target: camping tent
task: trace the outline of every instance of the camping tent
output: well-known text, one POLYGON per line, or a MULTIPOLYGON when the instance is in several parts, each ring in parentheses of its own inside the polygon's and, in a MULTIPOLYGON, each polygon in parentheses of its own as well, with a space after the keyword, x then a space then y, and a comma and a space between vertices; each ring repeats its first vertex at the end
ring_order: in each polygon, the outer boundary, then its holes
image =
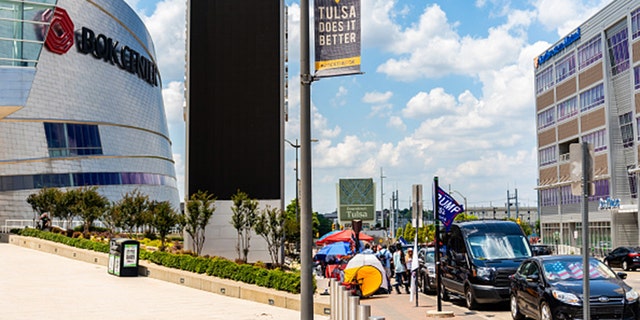
MULTIPOLYGON (((320 245, 337 242, 348 242, 355 239, 355 234, 353 230, 349 229, 343 230, 329 235, 320 240, 316 241, 316 245, 320 245)), ((360 231, 359 236, 359 240, 364 241, 372 241, 373 237, 366 234, 360 231)))
POLYGON ((362 297, 367 297, 377 292, 379 288, 389 289, 389 284, 386 275, 386 273, 381 263, 374 254, 357 254, 351 259, 349 261, 344 271, 344 282, 353 285, 357 284, 357 288, 358 294, 362 297))

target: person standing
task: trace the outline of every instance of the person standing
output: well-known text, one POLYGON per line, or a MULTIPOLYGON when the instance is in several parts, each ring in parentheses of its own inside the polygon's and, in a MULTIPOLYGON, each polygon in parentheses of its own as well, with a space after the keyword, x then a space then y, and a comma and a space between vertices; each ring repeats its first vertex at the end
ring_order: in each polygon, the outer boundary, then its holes
POLYGON ((395 281, 396 279, 395 287, 396 293, 399 294, 401 293, 399 288, 400 284, 404 286, 407 293, 409 293, 409 289, 408 285, 405 281, 405 277, 407 269, 406 268, 406 260, 404 254, 402 250, 402 244, 397 244, 396 246, 397 250, 393 253, 393 258, 395 269, 395 281))

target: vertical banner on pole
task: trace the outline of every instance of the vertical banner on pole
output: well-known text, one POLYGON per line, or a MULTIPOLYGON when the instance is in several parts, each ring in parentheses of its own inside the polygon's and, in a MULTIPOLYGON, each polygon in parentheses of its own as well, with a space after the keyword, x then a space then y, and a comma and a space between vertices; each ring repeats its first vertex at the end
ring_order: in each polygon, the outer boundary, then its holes
POLYGON ((360 0, 315 0, 314 3, 315 8, 314 12, 315 26, 315 77, 326 77, 356 74, 360 74, 361 50, 361 27, 360 0))

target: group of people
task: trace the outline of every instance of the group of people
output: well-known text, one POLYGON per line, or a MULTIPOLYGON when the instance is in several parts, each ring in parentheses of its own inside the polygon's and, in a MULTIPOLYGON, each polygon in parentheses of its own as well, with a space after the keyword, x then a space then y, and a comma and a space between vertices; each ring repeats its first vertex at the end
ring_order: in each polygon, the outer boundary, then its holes
POLYGON ((365 253, 375 254, 381 262, 386 272, 387 280, 390 280, 394 274, 395 276, 395 290, 397 294, 401 294, 400 286, 404 287, 406 293, 410 293, 409 288, 411 273, 411 268, 413 256, 413 248, 408 248, 405 253, 401 243, 397 243, 391 247, 390 251, 386 245, 380 246, 377 251, 374 251, 369 244, 365 244, 365 250, 361 253, 365 253))
MULTIPOLYGON (((390 246, 384 245, 372 246, 368 243, 364 243, 364 249, 360 252, 363 254, 374 254, 380 261, 385 271, 388 283, 391 283, 391 279, 395 278, 395 284, 393 285, 397 294, 401 294, 401 286, 406 293, 410 293, 411 268, 413 256, 413 248, 409 247, 404 251, 401 243, 397 243, 390 246)), ((328 255, 326 261, 320 261, 321 271, 324 276, 328 278, 335 278, 341 282, 343 277, 342 268, 348 261, 351 256, 345 256, 337 257, 328 255)))

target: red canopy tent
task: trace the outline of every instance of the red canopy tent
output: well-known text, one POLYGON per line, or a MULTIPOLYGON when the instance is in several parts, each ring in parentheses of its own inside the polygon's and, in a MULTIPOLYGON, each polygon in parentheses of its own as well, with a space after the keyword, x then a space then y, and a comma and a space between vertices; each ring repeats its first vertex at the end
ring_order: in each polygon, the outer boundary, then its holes
MULTIPOLYGON (((346 229, 341 231, 334 233, 328 236, 323 239, 316 241, 316 245, 320 245, 332 243, 337 242, 346 242, 350 241, 355 238, 355 234, 353 230, 349 229, 346 229)), ((359 240, 366 241, 373 241, 373 237, 366 234, 360 231, 359 236, 359 240)))

